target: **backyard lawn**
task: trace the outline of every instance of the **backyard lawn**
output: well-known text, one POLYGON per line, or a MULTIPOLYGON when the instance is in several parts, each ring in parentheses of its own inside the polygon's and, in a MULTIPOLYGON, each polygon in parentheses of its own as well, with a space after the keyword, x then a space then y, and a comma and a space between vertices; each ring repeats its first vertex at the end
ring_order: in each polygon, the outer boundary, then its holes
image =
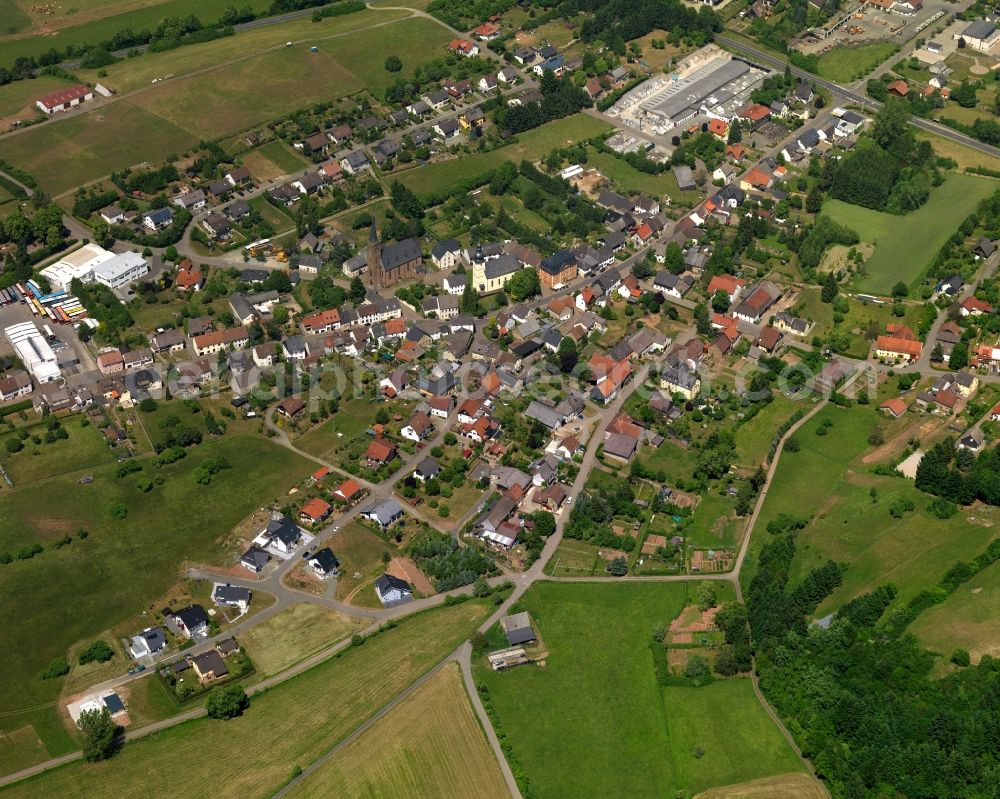
POLYGON ((360 797, 401 796, 418 797, 461 797, 465 799, 499 799, 509 794, 496 760, 469 702, 457 664, 450 663, 379 721, 291 791, 289 796, 295 799, 324 799, 331 796, 360 797))
POLYGON ((441 192, 467 179, 476 177, 494 169, 506 161, 511 161, 517 165, 522 160, 533 161, 549 153, 552 149, 583 140, 608 131, 611 127, 606 123, 582 114, 578 114, 548 123, 518 136, 517 142, 487 153, 468 155, 410 170, 400 176, 400 182, 416 193, 441 192))
MULTIPOLYGON (((688 586, 681 584, 578 584, 536 583, 522 598, 546 650, 545 667, 526 666, 495 674, 483 662, 477 663, 477 680, 486 684, 502 733, 510 742, 515 762, 525 771, 534 797, 674 796, 744 780, 802 770, 794 754, 755 699, 750 681, 740 679, 700 688, 659 685, 649 645, 653 628, 674 618, 688 602, 688 586), (699 746, 705 754, 699 759, 694 752, 699 746)), ((729 600, 728 587, 719 586, 720 600, 729 600)))
POLYGON ((218 544, 240 520, 262 504, 282 496, 287 489, 313 471, 313 465, 298 456, 259 437, 233 433, 190 449, 185 459, 156 470, 150 460, 140 460, 144 471, 116 479, 114 465, 93 469, 94 482, 85 485, 70 477, 60 477, 7 491, 0 495, 0 550, 12 552, 38 542, 45 550, 27 560, 17 560, 5 568, 1 595, 6 611, 5 633, 21 644, 9 651, 0 665, 0 677, 11 688, 0 701, 0 731, 16 730, 30 723, 53 756, 69 750, 72 744, 51 707, 22 714, 21 710, 50 703, 61 690, 61 680, 40 681, 36 675, 56 656, 65 655, 69 646, 105 631, 162 596, 177 579, 177 571, 185 560, 215 560, 220 556, 218 544), (207 459, 226 459, 232 467, 217 473, 208 486, 195 482, 193 471, 207 459), (166 480, 145 493, 135 486, 138 479, 145 476, 166 480), (123 502, 127 515, 120 521, 108 513, 114 502, 123 502), (64 535, 73 538, 69 545, 54 546, 64 535), (67 598, 72 596, 72 612, 67 612, 67 598), (84 540, 78 536, 81 528, 89 533, 84 540))
POLYGON ((951 234, 982 200, 996 190, 998 184, 988 179, 965 174, 950 174, 942 185, 932 191, 928 200, 921 208, 904 215, 889 214, 834 200, 824 202, 823 213, 856 232, 861 241, 875 245, 875 252, 866 263, 867 276, 854 279, 854 287, 859 291, 888 295, 896 283, 902 281, 912 289, 922 281, 933 258, 951 234))
POLYGON ((690 205, 694 204, 702 197, 698 191, 681 191, 672 172, 668 170, 660 175, 652 175, 639 171, 623 160, 607 153, 594 151, 590 148, 586 168, 595 167, 622 191, 638 191, 656 197, 668 196, 672 201, 690 205))
POLYGON ((148 792, 149 784, 171 784, 171 792, 184 796, 213 796, 222 799, 254 799, 270 796, 298 769, 308 766, 441 660, 471 634, 493 608, 479 602, 468 602, 451 607, 436 608, 401 621, 396 628, 379 634, 360 647, 353 647, 251 700, 251 707, 240 717, 224 723, 204 718, 182 724, 130 743, 112 760, 91 764, 78 761, 5 789, 10 797, 69 796, 137 796, 148 792), (254 768, 247 768, 247 752, 267 752, 267 757, 254 758, 254 768))

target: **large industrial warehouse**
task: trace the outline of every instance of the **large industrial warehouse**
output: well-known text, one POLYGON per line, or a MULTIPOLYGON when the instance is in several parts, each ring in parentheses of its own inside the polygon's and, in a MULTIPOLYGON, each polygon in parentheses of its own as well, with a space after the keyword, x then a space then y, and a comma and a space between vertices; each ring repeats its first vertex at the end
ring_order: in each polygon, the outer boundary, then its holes
POLYGON ((660 75, 638 86, 619 100, 608 112, 610 116, 619 116, 626 125, 660 134, 686 124, 698 117, 730 120, 747 101, 753 90, 759 86, 768 73, 742 60, 731 58, 728 53, 719 52, 706 53, 705 59, 689 60, 690 67, 670 75, 660 75))

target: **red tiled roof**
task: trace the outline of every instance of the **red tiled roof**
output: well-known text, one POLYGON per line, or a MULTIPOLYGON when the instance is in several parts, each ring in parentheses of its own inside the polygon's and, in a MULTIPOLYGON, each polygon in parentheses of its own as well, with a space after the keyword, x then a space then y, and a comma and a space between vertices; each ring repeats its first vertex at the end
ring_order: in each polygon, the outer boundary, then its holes
POLYGON ((887 335, 881 335, 877 338, 876 345, 876 349, 900 354, 908 355, 912 357, 919 357, 921 353, 922 349, 920 342, 887 335))
POLYGON ((317 497, 308 500, 302 507, 300 511, 300 515, 311 519, 314 521, 318 521, 324 518, 330 513, 331 507, 327 502, 317 497))
POLYGON ((888 410, 892 415, 897 417, 903 414, 907 409, 907 403, 902 399, 898 397, 886 400, 880 407, 880 409, 888 410))
POLYGON ((384 440, 377 439, 372 441, 367 450, 365 456, 369 460, 379 462, 385 462, 391 459, 395 451, 395 447, 390 443, 384 440))
POLYGON ((361 488, 357 481, 352 478, 345 481, 336 489, 334 493, 346 500, 350 500, 354 496, 361 491, 361 488))
POLYGON ((81 99, 93 91, 85 85, 79 85, 57 91, 44 96, 38 99, 38 102, 48 108, 52 108, 66 103, 76 99, 81 99))
POLYGON ((711 296, 717 291, 722 291, 731 296, 739 289, 745 286, 745 280, 728 275, 714 275, 710 281, 707 288, 708 295, 711 296))

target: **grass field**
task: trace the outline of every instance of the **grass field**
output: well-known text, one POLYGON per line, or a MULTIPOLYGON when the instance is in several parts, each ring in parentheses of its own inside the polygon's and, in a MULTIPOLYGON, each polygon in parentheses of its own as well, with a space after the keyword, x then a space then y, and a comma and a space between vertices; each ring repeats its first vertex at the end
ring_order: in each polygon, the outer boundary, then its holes
POLYGON ((506 161, 511 161, 516 164, 523 160, 533 161, 549 153, 552 149, 593 137, 609 130, 610 126, 604 122, 582 114, 576 115, 548 123, 518 136, 518 142, 484 154, 464 155, 460 158, 436 163, 410 170, 400 176, 400 182, 418 194, 433 191, 443 191, 466 179, 481 175, 497 167, 506 161))
POLYGON ((866 263, 867 276, 854 281, 857 290, 887 295, 898 281, 902 281, 912 288, 922 281, 932 259, 954 230, 974 210, 978 203, 996 189, 996 183, 991 180, 963 174, 951 174, 943 184, 932 191, 929 199, 921 208, 902 216, 884 213, 834 200, 824 202, 823 213, 856 232, 862 241, 876 245, 875 252, 866 263))
POLYGON ((113 171, 136 165, 146 160, 153 161, 161 160, 170 154, 177 154, 197 143, 198 137, 137 106, 128 100, 120 100, 100 110, 61 119, 56 123, 35 127, 0 142, 0 157, 33 175, 46 190, 55 195, 106 175, 113 171), (115 142, 113 147, 108 146, 109 141, 115 142))
MULTIPOLYGON (((407 16, 407 12, 386 10, 376 12, 364 10, 339 17, 325 19, 319 23, 314 23, 308 18, 300 19, 244 31, 236 35, 203 44, 191 45, 162 53, 144 54, 141 58, 120 62, 104 68, 108 74, 100 81, 120 92, 126 92, 149 87, 153 79, 169 76, 181 77, 208 70, 218 70, 231 62, 259 57, 276 48, 284 50, 288 41, 294 42, 290 51, 301 52, 313 44, 325 51, 337 46, 341 37, 377 23, 390 22, 407 16)), ((97 81, 97 70, 81 70, 77 73, 85 80, 97 81)))
POLYGON ((182 152, 200 140, 223 138, 316 102, 336 99, 366 87, 380 95, 393 76, 384 70, 382 47, 412 48, 428 58, 440 51, 449 38, 442 26, 423 18, 372 28, 322 42, 314 55, 305 47, 277 48, 202 72, 145 88, 102 108, 29 131, 0 143, 0 156, 30 173, 51 193, 58 194, 119 169, 146 161, 154 163, 182 152), (117 145, 112 148, 105 146, 110 137, 117 145))
MULTIPOLYGON (((135 0, 75 0, 66 12, 56 5, 59 14, 33 16, 22 14, 39 34, 59 29, 54 35, 12 38, 8 36, 0 37, 0 65, 9 66, 19 55, 36 56, 53 47, 64 48, 71 44, 93 44, 110 39, 116 32, 129 28, 133 30, 152 29, 166 16, 185 16, 195 13, 203 23, 218 21, 229 0, 172 0, 152 3, 135 0)), ((12 7, 19 7, 24 11, 30 11, 35 4, 29 0, 1 0, 0 11, 3 15, 0 24, 0 33, 8 33, 7 14, 12 7)), ((266 0, 249 0, 247 4, 258 14, 269 6, 266 0)))
POLYGON ((977 663, 983 655, 1000 656, 1000 615, 996 612, 1000 604, 1000 563, 994 563, 970 581, 964 584, 941 604, 924 611, 909 628, 926 646, 948 658, 956 647, 969 651, 973 663, 977 663))
MULTIPOLYGON (((0 119, 10 122, 16 119, 29 119, 41 113, 34 104, 36 99, 50 93, 73 84, 65 79, 46 75, 42 75, 32 80, 16 81, 0 87, 0 119)), ((3 13, 2 8, 4 0, 0 0, 0 17, 3 13)))
MULTIPOLYGON (((813 522, 797 533, 798 548, 789 579, 794 587, 810 570, 830 559, 848 564, 841 585, 814 613, 821 617, 855 596, 889 581, 899 589, 894 607, 906 602, 922 589, 933 587, 956 559, 972 560, 996 536, 989 526, 999 517, 995 509, 976 510, 977 523, 969 523, 966 512, 945 521, 932 518, 925 511, 932 497, 916 490, 911 482, 901 477, 882 477, 869 474, 858 460, 869 448, 867 438, 874 425, 884 423, 870 405, 844 410, 830 406, 821 411, 794 435, 800 446, 800 452, 784 451, 751 540, 751 551, 757 551, 769 537, 765 526, 781 511, 814 516, 813 522), (897 520, 888 514, 890 505, 902 496, 913 501, 916 509, 897 520), (816 431, 825 419, 834 423, 826 436, 816 436, 816 431)), ((744 570, 745 580, 751 579, 753 568, 744 570)))
POLYGON ((828 793, 813 779, 805 773, 792 773, 711 789, 697 794, 693 799, 826 799, 828 793))
POLYGON ((677 782, 693 791, 729 784, 735 780, 802 770, 801 764, 779 731, 758 702, 749 678, 714 683, 700 688, 671 686, 662 690, 677 782), (704 756, 696 759, 690 752, 697 745, 705 750, 704 756))
MULTIPOLYGON (((8 472, 15 486, 111 463, 115 456, 100 431, 91 423, 86 427, 80 427, 80 417, 70 417, 62 425, 70 438, 52 443, 33 444, 30 438, 24 442, 25 446, 21 452, 9 455, 4 448, 0 462, 8 472)), ((45 424, 30 427, 29 433, 44 438, 46 431, 45 424)), ((15 434, 9 434, 3 437, 3 443, 15 434)))
POLYGON ((626 162, 607 153, 590 150, 586 166, 596 168, 623 191, 637 191, 658 197, 667 196, 674 202, 695 204, 701 196, 697 191, 681 191, 672 172, 668 170, 660 175, 651 175, 636 169, 626 162))
POLYGON ((312 465, 289 451, 254 436, 233 435, 201 444, 180 461, 157 471, 147 464, 145 474, 165 477, 165 483, 144 494, 134 486, 141 473, 116 480, 113 466, 93 470, 94 482, 85 486, 66 476, 7 491, 0 498, 0 549, 11 551, 36 541, 46 548, 39 556, 6 566, 0 595, 7 610, 6 634, 22 643, 0 662, 0 677, 12 688, 0 700, 0 730, 14 730, 28 723, 34 724, 53 755, 72 745, 50 708, 21 716, 20 710, 50 703, 60 691, 61 680, 41 681, 36 676, 53 657, 65 654, 69 646, 105 631, 161 596, 177 580, 177 570, 185 559, 200 560, 218 558, 218 543, 240 520, 263 503, 282 496, 286 489, 312 471, 312 465), (192 470, 209 458, 227 458, 233 468, 218 473, 209 487, 197 484, 192 470), (90 532, 85 541, 75 537, 70 545, 54 549, 52 541, 83 528, 90 532), (112 520, 107 511, 112 501, 123 501, 129 514, 123 521, 112 520))
POLYGON ((367 622, 356 617, 350 617, 332 610, 307 603, 300 603, 289 607, 240 636, 240 641, 260 671, 269 675, 279 672, 366 626, 367 622))
POLYGON ((866 338, 865 331, 869 323, 874 322, 882 333, 889 323, 903 324, 914 330, 918 329, 921 312, 920 305, 910 304, 905 306, 905 314, 902 318, 893 316, 893 305, 865 303, 853 298, 848 298, 848 311, 843 321, 835 327, 833 320, 833 305, 821 302, 821 294, 818 287, 806 287, 800 293, 795 306, 796 313, 803 318, 816 323, 808 338, 815 336, 825 338, 832 332, 847 333, 848 339, 844 355, 859 359, 865 359, 871 351, 871 342, 866 338))
POLYGON ((933 134, 920 131, 916 131, 917 139, 925 139, 931 142, 934 150, 938 155, 955 160, 959 169, 979 166, 1000 171, 1000 158, 982 153, 955 141, 933 134))
POLYGON ((9 35, 19 32, 30 25, 31 21, 14 0, 0 0, 0 19, 2 19, 0 33, 9 35))
MULTIPOLYGON (((668 796, 801 769, 792 751, 757 703, 747 679, 698 688, 661 686, 656 679, 650 646, 653 627, 674 618, 688 601, 688 586, 681 584, 575 584, 535 583, 522 600, 548 653, 544 667, 527 666, 496 674, 480 663, 477 680, 486 684, 502 731, 512 745, 514 759, 527 774, 533 797, 668 796), (694 749, 700 746, 706 751, 701 759, 695 758, 694 749)), ((726 601, 729 588, 719 585, 720 598, 726 601)))
POLYGON ((733 547, 739 543, 747 520, 735 516, 735 498, 721 495, 715 489, 704 495, 693 513, 691 526, 684 529, 684 533, 688 543, 697 548, 710 548, 733 547))
POLYGON ((776 432, 802 405, 782 395, 778 395, 749 421, 739 426, 735 433, 737 454, 736 462, 742 466, 754 467, 765 463, 772 442, 776 432))
MULTIPOLYGON (((244 164, 251 172, 255 179, 261 182, 265 182, 284 175, 296 172, 307 167, 309 163, 290 148, 281 140, 274 140, 250 152, 243 157, 244 164)), ((269 208, 275 208, 263 198, 254 198, 262 200, 269 208)), ((274 209, 277 213, 281 213, 278 209, 274 209)))
POLYGON ((554 576, 593 576, 602 566, 603 560, 598 556, 599 548, 586 542, 570 539, 563 539, 545 568, 545 573, 554 576))
POLYGON ((290 792, 292 799, 324 799, 331 796, 368 797, 396 796, 461 799, 498 799, 509 794, 498 765, 469 702, 457 664, 447 665, 397 707, 290 792))
MULTIPOLYGON (((395 554, 390 546, 359 522, 354 521, 336 533, 329 544, 341 562, 341 575, 337 583, 337 599, 345 600, 353 594, 359 587, 370 583, 384 572, 385 568, 383 553, 395 554)), ((373 593, 372 597, 377 607, 381 607, 373 593)), ((360 592, 353 599, 360 600, 360 592)))
POLYGON ((859 47, 836 47, 819 58, 817 66, 818 73, 821 77, 834 81, 848 83, 858 79, 870 72, 896 51, 896 45, 890 42, 877 42, 859 47))
MULTIPOLYGON (((215 138, 250 128, 311 103, 343 96, 361 89, 365 84, 336 59, 337 51, 348 39, 329 44, 315 55, 305 48, 281 48, 234 65, 195 76, 168 81, 135 96, 130 102, 200 138, 215 138)), ((367 38, 366 33, 358 33, 359 38, 367 38)))
POLYGON ((436 609, 402 621, 398 627, 315 667, 252 700, 251 707, 242 717, 223 723, 207 719, 189 722, 129 743, 115 759, 97 764, 73 763, 7 789, 11 797, 68 796, 138 796, 147 792, 151 780, 161 783, 167 780, 176 795, 247 799, 269 796, 291 776, 294 768, 309 765, 457 647, 492 610, 480 602, 468 602, 456 606, 436 609), (267 757, 255 757, 248 768, 247 753, 267 753, 267 757))

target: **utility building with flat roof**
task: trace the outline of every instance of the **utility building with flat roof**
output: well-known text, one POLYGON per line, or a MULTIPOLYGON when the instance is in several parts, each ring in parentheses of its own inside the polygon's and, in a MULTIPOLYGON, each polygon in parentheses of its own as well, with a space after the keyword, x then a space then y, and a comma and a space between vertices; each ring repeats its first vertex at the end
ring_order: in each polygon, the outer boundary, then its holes
POLYGON ((50 382, 58 379, 61 373, 55 353, 34 323, 29 321, 10 326, 5 329, 5 336, 16 354, 38 383, 50 382))

